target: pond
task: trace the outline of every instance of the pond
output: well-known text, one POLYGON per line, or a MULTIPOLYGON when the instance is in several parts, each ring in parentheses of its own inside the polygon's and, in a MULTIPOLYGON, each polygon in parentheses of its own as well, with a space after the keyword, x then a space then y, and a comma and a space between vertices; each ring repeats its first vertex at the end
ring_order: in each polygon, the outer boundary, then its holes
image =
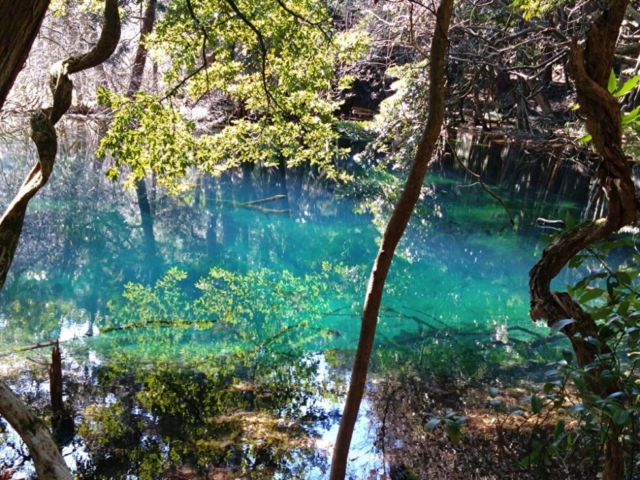
MULTIPOLYGON (((5 373, 13 387, 46 416, 50 416, 46 363, 50 350, 29 347, 60 339, 63 356, 65 398, 76 428, 59 434, 65 456, 79 478, 223 478, 229 472, 254 478, 326 478, 343 398, 359 330, 359 316, 370 266, 401 183, 385 168, 365 173, 350 185, 329 187, 307 172, 283 174, 255 166, 214 179, 193 174, 174 197, 147 181, 148 207, 141 217, 137 194, 103 178, 106 167, 94 159, 86 145, 66 145, 49 184, 30 205, 22 239, 8 282, 0 296, 0 353, 22 352, 5 358, 5 373)), ((579 216, 588 196, 588 181, 581 171, 522 145, 460 133, 454 148, 462 162, 455 162, 451 151, 436 163, 427 177, 420 203, 394 260, 384 297, 372 366, 373 378, 383 378, 408 367, 438 375, 483 376, 509 366, 553 354, 553 346, 539 346, 548 329, 533 324, 528 317, 528 272, 545 246, 535 219, 579 216), (493 191, 507 203, 509 214, 466 169, 481 172, 493 191)), ((366 402, 352 451, 351 478, 376 478, 389 467, 375 443, 379 420, 366 402)), ((10 140, 0 147, 5 205, 33 155, 28 143, 10 140)), ((0 469, 16 468, 15 478, 29 478, 31 471, 23 448, 7 427, 0 451, 0 469)))

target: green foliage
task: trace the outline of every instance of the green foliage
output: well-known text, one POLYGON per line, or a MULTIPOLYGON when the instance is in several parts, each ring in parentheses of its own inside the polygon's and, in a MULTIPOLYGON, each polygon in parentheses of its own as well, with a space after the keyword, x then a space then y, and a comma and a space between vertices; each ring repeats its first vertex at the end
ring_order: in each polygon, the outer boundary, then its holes
POLYGON ((296 356, 251 355, 246 357, 228 356, 209 356, 205 362, 200 358, 188 363, 160 362, 152 368, 128 359, 100 366, 97 382, 90 387, 95 400, 85 393, 83 418, 78 429, 91 451, 89 459, 81 464, 77 478, 98 479, 122 478, 135 467, 137 477, 144 480, 156 478, 158 473, 170 467, 187 463, 204 472, 212 466, 232 464, 237 474, 260 471, 265 463, 287 478, 306 478, 304 472, 312 463, 306 457, 314 454, 306 423, 313 424, 323 412, 321 407, 314 406, 313 401, 326 395, 328 385, 318 378, 318 357, 296 356))
POLYGON ((194 125, 186 120, 176 109, 159 101, 158 97, 144 92, 138 92, 133 99, 114 94, 104 89, 99 89, 98 96, 100 103, 112 109, 115 113, 109 133, 103 138, 96 153, 97 157, 106 157, 109 153, 115 165, 106 173, 110 179, 117 180, 122 166, 127 165, 131 168, 131 175, 127 180, 127 186, 132 187, 137 181, 153 171, 157 172, 159 183, 175 190, 179 188, 177 180, 185 174, 189 166, 193 165, 199 141, 194 138, 194 125))
POLYGON ((385 156, 384 161, 380 164, 380 168, 402 169, 407 167, 414 158, 418 143, 421 137, 424 123, 428 112, 427 104, 428 96, 428 63, 427 60, 399 66, 390 67, 386 72, 387 76, 398 79, 390 86, 396 92, 380 104, 380 111, 368 127, 375 139, 368 145, 367 149, 361 157, 361 161, 369 162, 381 155, 385 156))
POLYGON ((451 442, 455 445, 460 443, 463 427, 466 421, 465 417, 457 414, 454 412, 450 411, 439 417, 436 417, 428 421, 425 425, 425 430, 428 432, 433 432, 437 426, 442 425, 451 442))
POLYGON ((529 20, 533 17, 542 17, 553 10, 557 6, 561 4, 565 0, 513 0, 510 4, 511 7, 522 12, 525 19, 529 20))
MULTIPOLYGON (((596 322, 598 328, 597 337, 582 338, 578 332, 573 341, 583 341, 604 349, 591 364, 579 366, 571 350, 562 350, 562 359, 549 364, 548 379, 540 392, 531 396, 529 406, 518 406, 516 414, 543 417, 554 413, 558 418, 551 438, 532 442, 532 451, 520 462, 527 468, 549 469, 555 463, 565 464, 569 458, 577 456, 582 459, 586 454, 594 462, 600 461, 605 442, 614 427, 620 429, 615 434, 629 456, 627 465, 634 465, 640 455, 640 446, 636 433, 640 427, 640 378, 637 373, 640 360, 640 299, 639 291, 640 259, 633 241, 627 238, 601 241, 586 252, 575 256, 570 263, 570 268, 579 268, 587 274, 574 285, 567 287, 569 293, 580 302, 596 322), (596 379, 606 392, 602 395, 595 391, 593 386, 596 379), (620 263, 621 250, 629 260, 620 263), (612 267, 609 262, 619 263, 617 267, 612 267)), ((576 322, 573 318, 558 321, 552 328, 552 335, 576 322)))
POLYGON ((304 422, 313 424, 324 411, 313 402, 328 395, 327 390, 333 383, 319 374, 320 357, 302 350, 314 341, 316 345, 335 334, 320 323, 328 313, 329 289, 334 288, 335 270, 325 264, 318 273, 297 277, 286 271, 277 272, 261 270, 239 274, 216 267, 195 283, 175 267, 153 285, 127 284, 121 304, 111 302, 111 313, 95 341, 96 351, 109 348, 109 362, 101 366, 97 377, 101 391, 126 392, 126 398, 104 401, 108 394, 97 392, 97 401, 87 405, 79 432, 91 447, 93 463, 99 469, 101 457, 108 458, 112 468, 108 476, 89 467, 80 478, 113 478, 115 472, 128 472, 134 464, 140 478, 148 479, 172 465, 193 464, 204 471, 212 465, 223 465, 232 457, 239 472, 254 472, 269 463, 287 478, 306 478, 305 470, 313 463, 303 457, 314 454, 304 422), (117 328, 134 337, 135 349, 127 350, 128 337, 117 328), (139 441, 145 434, 149 440, 139 441))
POLYGON ((109 151, 119 167, 131 164, 133 181, 147 173, 155 170, 160 181, 170 185, 191 166, 216 175, 243 162, 257 162, 269 167, 284 161, 287 166, 307 165, 316 166, 332 179, 347 179, 334 164, 348 153, 336 147, 339 131, 334 112, 338 107, 337 93, 351 83, 348 78, 337 81, 335 74, 339 65, 353 61, 361 55, 367 42, 366 36, 358 33, 335 33, 328 28, 329 13, 325 6, 313 1, 297 2, 286 11, 277 0, 262 1, 248 0, 235 2, 243 18, 234 11, 227 1, 191 1, 192 12, 185 1, 171 2, 148 41, 151 52, 159 63, 169 64, 163 79, 170 88, 176 84, 165 99, 141 92, 131 101, 102 92, 103 101, 115 111, 114 124, 101 145, 100 154, 104 157, 109 151), (204 98, 209 100, 213 124, 194 135, 195 126, 178 113, 172 102, 177 98, 185 107, 204 98))
MULTIPOLYGON (((110 302, 110 308, 113 314, 108 323, 102 326, 103 331, 126 330, 134 332, 141 327, 150 328, 156 344, 167 344, 166 356, 187 354, 182 343, 193 341, 194 329, 205 344, 201 349, 195 344, 189 344, 190 355, 203 355, 203 349, 227 354, 248 355, 264 351, 299 351, 312 342, 322 342, 336 333, 319 322, 329 314, 328 293, 335 278, 332 269, 325 264, 321 272, 299 278, 286 271, 274 272, 267 270, 250 271, 246 274, 235 273, 214 267, 208 275, 190 286, 185 273, 174 268, 152 286, 130 283, 126 285, 122 303, 110 302)), ((144 345, 145 337, 136 337, 136 343, 144 345)), ((149 333, 133 333, 144 336, 149 333)))

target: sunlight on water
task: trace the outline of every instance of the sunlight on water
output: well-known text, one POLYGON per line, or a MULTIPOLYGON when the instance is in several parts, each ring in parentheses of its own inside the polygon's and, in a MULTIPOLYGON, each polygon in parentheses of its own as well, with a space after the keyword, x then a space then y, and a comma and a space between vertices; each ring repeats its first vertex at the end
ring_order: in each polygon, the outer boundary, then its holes
MULTIPOLYGON (((74 182, 87 166, 63 159, 58 174, 31 206, 10 279, 0 295, 0 339, 4 353, 36 343, 59 339, 63 345, 65 373, 70 378, 67 400, 73 404, 80 433, 64 451, 71 466, 91 479, 92 469, 112 466, 121 478, 151 478, 131 473, 132 468, 163 469, 192 454, 231 468, 247 468, 285 478, 325 479, 343 404, 342 397, 360 327, 360 316, 368 275, 392 202, 383 194, 332 192, 312 182, 296 185, 255 173, 249 185, 238 178, 215 181, 193 181, 197 188, 176 199, 155 191, 153 199, 153 245, 144 235, 135 196, 95 174, 80 191, 74 182), (112 460, 111 444, 127 446, 112 460), (192 443, 196 453, 182 450, 185 439, 192 443), (268 431, 269 443, 259 436, 268 431)), ((532 226, 542 207, 511 198, 519 222, 511 228, 501 207, 477 187, 461 188, 459 177, 436 174, 429 176, 418 207, 392 265, 380 314, 372 370, 379 375, 394 375, 408 359, 427 369, 456 369, 472 375, 486 357, 503 346, 498 361, 509 361, 514 340, 542 338, 548 331, 531 323, 528 314, 528 271, 542 250, 541 233, 532 226)), ((375 444, 379 423, 370 400, 365 399, 354 437, 351 466, 356 479, 381 476, 387 466, 375 444)), ((46 405, 48 389, 40 386, 36 393, 16 377, 22 395, 32 394, 38 406, 46 405)), ((18 459, 10 432, 0 455, 18 459)), ((16 478, 27 478, 30 467, 23 467, 16 478)))

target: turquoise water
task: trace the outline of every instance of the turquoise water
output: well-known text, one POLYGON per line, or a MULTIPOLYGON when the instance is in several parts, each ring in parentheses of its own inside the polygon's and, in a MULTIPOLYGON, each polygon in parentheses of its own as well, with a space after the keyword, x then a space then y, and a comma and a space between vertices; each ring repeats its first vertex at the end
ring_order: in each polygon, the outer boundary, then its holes
MULTIPOLYGON (((192 179, 191 188, 175 199, 158 190, 153 200, 156 255, 149 258, 134 194, 101 178, 100 167, 81 154, 63 158, 49 186, 30 207, 22 241, 8 282, 0 296, 0 342, 3 354, 40 342, 61 339, 69 382, 67 400, 73 407, 78 434, 71 442, 75 467, 82 478, 148 478, 171 465, 190 465, 202 471, 216 466, 260 472, 266 478, 324 478, 340 409, 340 400, 359 329, 359 315, 370 267, 398 185, 369 189, 366 182, 331 190, 309 178, 275 178, 256 170, 248 182, 240 174, 221 180, 192 179), (288 198, 256 204, 245 203, 284 193, 288 198)), ((476 374, 482 358, 507 363, 523 358, 509 348, 545 335, 547 330, 528 319, 528 272, 543 249, 542 232, 533 226, 536 216, 560 216, 577 206, 555 198, 541 202, 496 185, 496 192, 506 198, 517 225, 511 226, 501 205, 458 173, 430 173, 420 203, 391 268, 380 317, 373 368, 382 377, 398 362, 414 361, 426 368, 476 374), (473 352, 465 363, 461 352, 473 352)), ((374 451, 372 439, 361 448, 364 459, 374 451)), ((28 392, 30 383, 16 379, 14 384, 28 392)))

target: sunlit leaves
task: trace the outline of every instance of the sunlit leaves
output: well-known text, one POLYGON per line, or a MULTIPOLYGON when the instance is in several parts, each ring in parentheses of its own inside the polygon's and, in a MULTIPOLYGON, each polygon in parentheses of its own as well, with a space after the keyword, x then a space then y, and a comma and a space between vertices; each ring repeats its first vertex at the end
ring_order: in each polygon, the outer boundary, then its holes
MULTIPOLYGON (((332 337, 334 333, 322 325, 322 319, 329 316, 328 291, 335 276, 329 267, 324 267, 321 272, 303 277, 297 277, 286 271, 276 272, 261 270, 241 274, 214 267, 208 275, 194 283, 188 280, 185 273, 177 269, 172 269, 154 285, 126 284, 123 305, 112 305, 113 315, 108 328, 133 326, 160 327, 177 331, 193 328, 206 331, 210 342, 216 342, 215 350, 244 355, 253 354, 265 350, 274 350, 296 351, 310 342, 332 337)), ((198 356, 198 347, 192 344, 188 350, 198 356)), ((172 335, 172 342, 178 341, 176 335, 172 335)))
POLYGON ((347 152, 336 147, 339 134, 334 113, 339 106, 336 91, 349 85, 348 79, 338 82, 335 77, 338 65, 355 60, 364 50, 367 40, 363 34, 332 32, 327 6, 308 0, 297 2, 285 8, 276 0, 261 1, 243 0, 234 2, 243 17, 237 15, 229 2, 221 0, 192 0, 189 7, 185 1, 172 1, 147 42, 155 61, 165 66, 164 79, 170 98, 162 100, 147 94, 138 94, 132 103, 112 96, 109 103, 115 111, 114 123, 108 136, 101 145, 102 156, 110 152, 116 164, 110 175, 115 177, 120 166, 131 165, 134 180, 154 171, 165 185, 175 186, 175 178, 183 175, 188 167, 195 167, 214 175, 245 162, 261 163, 266 166, 307 164, 316 166, 331 178, 345 178, 336 167, 336 161, 343 158, 347 152), (196 100, 209 105, 211 127, 200 131, 177 110, 176 106, 196 100))
POLYGON ((161 103, 157 97, 139 91, 133 100, 103 90, 99 92, 99 100, 115 112, 110 131, 103 139, 96 154, 101 157, 106 157, 109 153, 114 165, 108 172, 109 178, 117 179, 120 173, 120 166, 129 165, 132 173, 127 182, 130 187, 138 180, 153 171, 157 172, 159 183, 176 188, 176 179, 184 175, 188 167, 192 165, 196 147, 196 140, 193 135, 195 126, 190 123, 172 106, 161 103))
POLYGON ((528 20, 534 17, 539 17, 543 16, 549 12, 559 4, 561 0, 513 0, 510 5, 523 13, 525 19, 528 20))

